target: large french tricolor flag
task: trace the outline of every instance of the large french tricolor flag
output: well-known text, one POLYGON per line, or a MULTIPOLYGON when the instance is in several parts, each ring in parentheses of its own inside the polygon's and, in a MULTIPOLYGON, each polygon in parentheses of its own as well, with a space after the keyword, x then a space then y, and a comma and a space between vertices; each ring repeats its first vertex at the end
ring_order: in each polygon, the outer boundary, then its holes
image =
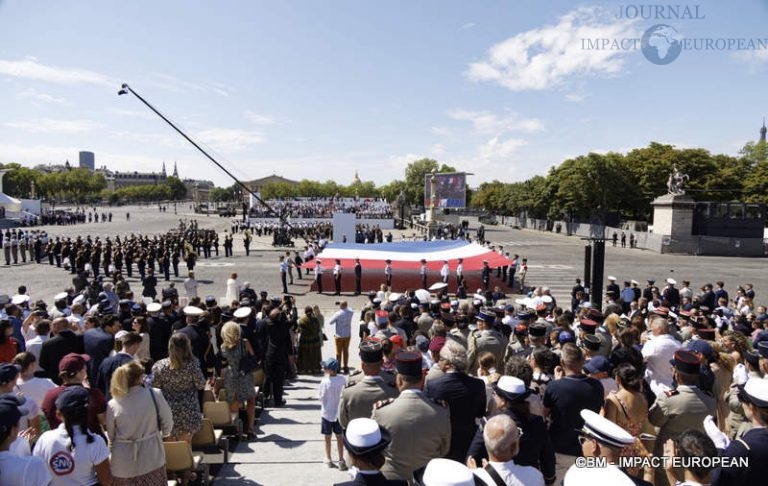
MULTIPOLYGON (((463 267, 465 271, 478 270, 483 267, 483 261, 487 260, 491 268, 510 264, 509 259, 476 243, 469 243, 464 240, 449 240, 447 241, 432 241, 400 242, 373 244, 335 243, 328 244, 325 248, 317 257, 325 268, 332 268, 336 259, 341 260, 342 267, 350 269, 354 266, 355 258, 359 258, 364 268, 384 267, 384 261, 390 258, 392 269, 419 269, 421 265, 420 260, 425 259, 430 270, 440 270, 444 260, 448 260, 451 271, 455 270, 459 258, 463 258, 463 267)), ((314 262, 310 261, 306 266, 314 266, 314 262)))

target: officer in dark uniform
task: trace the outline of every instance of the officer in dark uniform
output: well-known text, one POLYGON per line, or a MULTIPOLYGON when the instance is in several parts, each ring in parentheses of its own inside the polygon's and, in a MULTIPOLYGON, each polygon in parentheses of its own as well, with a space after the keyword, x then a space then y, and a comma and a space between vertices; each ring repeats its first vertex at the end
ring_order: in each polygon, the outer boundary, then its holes
MULTIPOLYGON (((534 467, 542 472, 546 482, 551 484, 555 479, 555 453, 548 434, 546 424, 541 416, 530 414, 528 403, 526 399, 532 392, 520 378, 509 376, 502 376, 493 386, 495 402, 499 413, 507 415, 515 421, 519 428, 526 431, 520 439, 520 449, 514 460, 517 465, 534 467)), ((483 459, 489 459, 483 436, 483 429, 482 424, 475 435, 468 451, 468 456, 474 458, 477 464, 481 464, 483 459)))
POLYGON ((355 258, 354 272, 355 280, 355 295, 361 295, 361 289, 362 267, 359 258, 355 258))
POLYGON ((705 422, 705 429, 718 446, 727 445, 721 456, 734 459, 741 458, 748 458, 748 467, 733 467, 716 469, 713 475, 712 485, 720 486, 763 484, 768 476, 768 423, 768 380, 752 377, 740 388, 738 394, 739 401, 743 404, 745 415, 751 420, 753 427, 742 436, 726 445, 727 438, 717 428, 709 417, 709 427, 705 422), (716 431, 720 433, 720 437, 712 437, 716 431))
POLYGON ((383 464, 383 452, 391 442, 391 437, 386 428, 382 427, 370 418, 358 418, 351 421, 344 434, 343 441, 350 457, 351 463, 359 470, 353 480, 334 484, 334 486, 364 486, 368 485, 395 486, 406 486, 408 481, 387 479, 379 470, 378 464, 383 464))

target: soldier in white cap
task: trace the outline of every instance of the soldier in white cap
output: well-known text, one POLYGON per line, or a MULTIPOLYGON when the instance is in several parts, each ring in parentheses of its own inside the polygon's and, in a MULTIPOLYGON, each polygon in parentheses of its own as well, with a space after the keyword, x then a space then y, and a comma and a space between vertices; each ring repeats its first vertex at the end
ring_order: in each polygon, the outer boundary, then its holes
POLYGON ((337 483, 333 486, 363 486, 370 485, 393 486, 408 485, 406 481, 388 479, 379 471, 385 461, 383 453, 391 441, 391 437, 388 431, 370 418, 358 418, 350 421, 345 431, 343 439, 344 444, 349 453, 351 464, 357 468, 358 472, 352 481, 337 483))
POLYGON ((441 279, 443 283, 447 284, 448 282, 450 271, 449 267, 448 260, 443 260, 443 264, 440 271, 441 279))
MULTIPOLYGON (((595 470, 611 468, 616 470, 610 473, 610 482, 603 484, 622 484, 642 486, 653 486, 649 482, 636 478, 632 478, 614 465, 618 462, 621 449, 634 443, 635 438, 620 426, 591 410, 585 409, 579 412, 585 423, 579 432, 583 457, 603 457, 608 464, 607 468, 591 468, 595 470)), ((572 485, 595 484, 605 473, 597 473, 593 480, 587 480, 593 477, 583 471, 586 468, 573 465, 566 473, 563 484, 567 486, 572 485)))

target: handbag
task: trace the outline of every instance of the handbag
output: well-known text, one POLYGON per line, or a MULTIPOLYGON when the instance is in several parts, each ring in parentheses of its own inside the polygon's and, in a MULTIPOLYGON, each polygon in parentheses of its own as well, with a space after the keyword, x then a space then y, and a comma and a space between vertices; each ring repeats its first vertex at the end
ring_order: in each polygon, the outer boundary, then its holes
POLYGON ((152 390, 152 388, 148 388, 151 397, 153 402, 156 413, 158 433, 162 435, 162 429, 160 420, 160 416, 159 409, 157 403, 156 398, 152 390))
POLYGON ((253 355, 248 353, 242 341, 241 340, 240 346, 242 351, 240 361, 238 365, 239 375, 242 376, 246 376, 259 367, 259 362, 257 358, 253 355))

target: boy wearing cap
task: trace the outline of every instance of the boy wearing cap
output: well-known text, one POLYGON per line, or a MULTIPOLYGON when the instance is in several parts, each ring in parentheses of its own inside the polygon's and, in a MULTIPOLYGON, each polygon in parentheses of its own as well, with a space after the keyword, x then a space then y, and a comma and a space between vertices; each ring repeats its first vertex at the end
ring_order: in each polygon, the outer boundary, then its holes
POLYGON ((423 384, 422 359, 420 353, 405 351, 396 356, 397 377, 396 384, 400 394, 398 398, 379 401, 374 406, 372 417, 379 425, 390 431, 392 438, 391 446, 385 452, 386 463, 381 470, 388 478, 410 480, 413 471, 427 464, 431 458, 444 456, 449 450, 451 433, 449 409, 425 397, 422 391, 423 384))
POLYGON ((17 439, 19 431, 19 420, 28 413, 28 409, 22 407, 22 400, 12 395, 2 395, 0 399, 0 476, 3 484, 26 486, 50 485, 51 476, 41 458, 34 456, 18 456, 11 454, 9 450, 13 442, 17 439))
MULTIPOLYGON (((683 350, 677 350, 671 362, 674 368, 673 379, 678 388, 657 395, 656 401, 649 410, 649 421, 654 425, 660 427, 653 451, 654 456, 662 456, 664 445, 668 439, 674 439, 685 430, 694 429, 704 432, 703 422, 706 415, 716 415, 716 400, 698 387, 699 380, 700 364, 698 357, 693 353, 683 350)), ((663 470, 659 467, 656 472, 657 485, 667 486, 667 480, 663 470)))
POLYGON ((319 384, 319 398, 321 402, 321 432, 324 437, 326 458, 325 463, 328 467, 333 467, 333 462, 331 458, 331 437, 332 433, 336 435, 339 459, 338 466, 341 471, 348 470, 343 455, 342 427, 339 423, 339 406, 342 392, 346 384, 346 379, 338 374, 340 368, 337 359, 329 358, 320 363, 325 375, 319 384))

